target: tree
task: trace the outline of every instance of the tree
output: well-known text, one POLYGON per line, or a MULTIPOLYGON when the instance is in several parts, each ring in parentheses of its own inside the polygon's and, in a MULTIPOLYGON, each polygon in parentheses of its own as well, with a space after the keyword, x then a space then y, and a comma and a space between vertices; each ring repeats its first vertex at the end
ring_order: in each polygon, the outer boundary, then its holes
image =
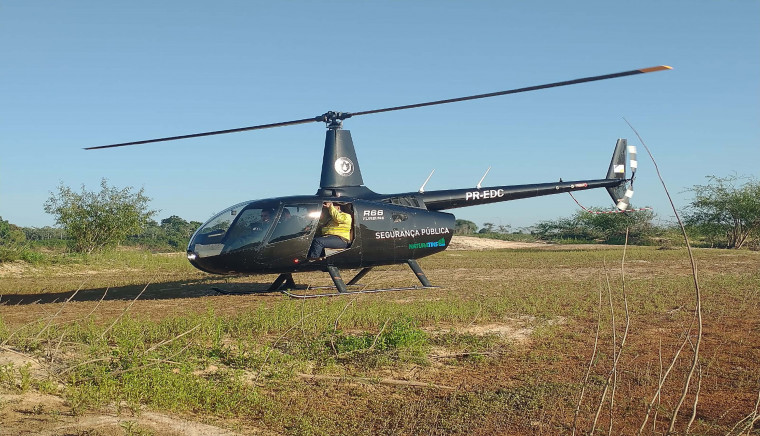
POLYGON ((8 261, 14 261, 23 258, 25 241, 26 239, 24 232, 17 226, 8 222, 0 217, 0 263, 8 261))
POLYGON ((31 241, 58 240, 62 240, 66 238, 66 235, 64 229, 46 226, 41 228, 35 227, 23 227, 22 230, 25 234, 27 240, 31 241))
POLYGON ((108 185, 107 179, 103 178, 101 182, 101 189, 98 193, 87 191, 83 184, 80 194, 61 184, 58 188, 58 192, 51 195, 44 205, 45 212, 56 216, 56 223, 62 226, 73 241, 73 249, 78 252, 90 253, 108 246, 118 245, 131 234, 139 233, 156 212, 147 208, 150 198, 144 195, 144 188, 134 193, 131 187, 120 189, 108 185))
POLYGON ((23 243, 26 239, 24 232, 17 226, 8 222, 0 217, 0 245, 9 246, 15 246, 23 243))
POLYGON ((455 229, 454 233, 459 235, 474 234, 477 230, 477 225, 473 222, 468 220, 458 219, 455 222, 455 229))
POLYGON ((161 220, 161 227, 164 231, 167 239, 168 244, 174 248, 181 248, 183 249, 188 245, 190 237, 201 224, 196 221, 189 222, 175 215, 161 220))
POLYGON ((483 224, 484 227, 480 229, 479 234, 488 234, 493 233, 494 224, 489 222, 487 222, 483 224))
POLYGON ((708 176, 709 182, 705 185, 696 185, 689 190, 695 194, 685 218, 686 224, 694 228, 709 238, 728 248, 740 248, 753 236, 760 236, 760 181, 753 178, 734 176, 725 177, 708 176))
MULTIPOLYGON (((640 210, 623 213, 591 213, 584 211, 577 211, 573 217, 560 219, 553 221, 542 221, 535 225, 532 233, 542 239, 553 240, 578 240, 588 242, 599 241, 609 243, 621 243, 625 241, 626 230, 628 230, 629 243, 642 243, 656 234, 657 230, 653 223, 654 213, 650 210, 640 210)), ((603 210, 596 208, 591 212, 603 212, 603 210)))

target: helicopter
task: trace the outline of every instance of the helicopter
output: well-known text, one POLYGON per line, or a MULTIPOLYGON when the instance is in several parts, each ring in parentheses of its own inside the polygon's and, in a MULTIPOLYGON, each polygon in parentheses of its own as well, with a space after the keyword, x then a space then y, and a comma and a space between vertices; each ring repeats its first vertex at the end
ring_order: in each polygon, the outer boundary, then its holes
POLYGON ((212 274, 279 274, 266 292, 281 291, 292 297, 303 298, 418 289, 420 286, 373 289, 356 288, 360 280, 375 267, 405 263, 410 267, 424 288, 435 288, 422 270, 417 260, 440 252, 448 248, 455 230, 455 216, 443 210, 605 187, 619 211, 628 210, 633 192, 632 187, 637 167, 635 146, 628 146, 625 138, 617 140, 605 178, 518 185, 481 187, 482 180, 473 188, 425 191, 426 181, 418 191, 380 195, 364 185, 350 131, 342 128, 343 121, 351 117, 479 99, 616 78, 673 69, 666 65, 652 67, 496 92, 358 112, 327 112, 319 116, 275 123, 91 147, 84 150, 103 149, 232 133, 324 121, 327 127, 319 188, 314 195, 298 195, 241 202, 218 213, 201 225, 191 238, 187 247, 187 258, 194 267, 212 274), (333 204, 350 217, 350 225, 342 249, 325 248, 316 259, 307 255, 327 220, 333 204), (292 274, 312 271, 328 272, 334 284, 333 291, 322 293, 299 293, 292 274), (346 282, 342 277, 341 269, 359 269, 358 273, 346 282), (632 176, 626 177, 626 155, 632 176))

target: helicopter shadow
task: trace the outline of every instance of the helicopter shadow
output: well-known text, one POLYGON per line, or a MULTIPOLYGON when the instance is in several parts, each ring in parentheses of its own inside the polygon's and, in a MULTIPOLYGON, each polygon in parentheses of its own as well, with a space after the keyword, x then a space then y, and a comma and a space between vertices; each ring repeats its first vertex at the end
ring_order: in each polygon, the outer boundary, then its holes
POLYGON ((0 308, 4 306, 18 306, 38 304, 49 304, 67 302, 117 301, 142 300, 166 300, 208 297, 230 295, 257 295, 279 297, 279 292, 269 290, 270 282, 222 283, 218 280, 210 280, 174 281, 155 283, 128 285, 112 287, 99 287, 61 292, 31 294, 27 293, 13 293, 0 295, 0 308))

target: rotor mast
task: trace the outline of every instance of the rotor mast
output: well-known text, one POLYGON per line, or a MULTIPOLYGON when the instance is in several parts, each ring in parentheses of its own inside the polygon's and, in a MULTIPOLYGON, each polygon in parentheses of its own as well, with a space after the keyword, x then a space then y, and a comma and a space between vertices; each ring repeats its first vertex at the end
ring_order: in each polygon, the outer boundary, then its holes
POLYGON ((342 129, 342 121, 352 116, 353 114, 330 111, 314 119, 325 122, 327 127, 320 183, 320 188, 317 195, 340 196, 345 195, 354 196, 372 193, 364 184, 350 131, 342 129))

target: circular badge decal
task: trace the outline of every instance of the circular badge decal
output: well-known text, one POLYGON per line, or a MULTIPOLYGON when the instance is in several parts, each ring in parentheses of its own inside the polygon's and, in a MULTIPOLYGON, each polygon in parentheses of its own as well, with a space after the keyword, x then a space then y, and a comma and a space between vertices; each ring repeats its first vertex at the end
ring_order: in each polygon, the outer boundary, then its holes
POLYGON ((337 173, 342 176, 349 176, 353 174, 354 170, 354 164, 349 158, 345 157, 341 157, 336 160, 334 164, 334 168, 337 173))

